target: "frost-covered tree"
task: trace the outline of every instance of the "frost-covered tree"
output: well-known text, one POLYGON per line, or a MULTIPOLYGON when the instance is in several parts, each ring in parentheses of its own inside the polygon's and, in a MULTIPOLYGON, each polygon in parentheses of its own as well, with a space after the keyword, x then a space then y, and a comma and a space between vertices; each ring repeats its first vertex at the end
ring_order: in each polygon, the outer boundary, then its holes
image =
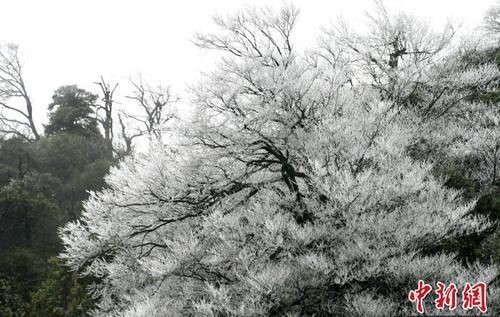
POLYGON ((500 29, 500 3, 497 1, 486 13, 484 16, 484 27, 489 33, 491 35, 497 40, 498 40, 498 36, 500 29))
POLYGON ((468 166, 472 177, 484 185, 494 183, 498 176, 495 171, 499 161, 495 148, 498 141, 498 122, 500 115, 499 107, 491 102, 481 102, 481 98, 498 89, 500 74, 497 65, 483 61, 471 62, 470 55, 474 53, 474 46, 469 47, 462 42, 460 47, 455 40, 455 28, 450 24, 440 31, 432 30, 430 24, 403 13, 390 15, 379 1, 377 8, 368 14, 368 28, 360 32, 343 23, 327 32, 322 41, 322 48, 317 54, 319 59, 343 67, 352 85, 376 91, 382 99, 388 101, 395 108, 414 111, 420 119, 418 123, 420 127, 414 137, 416 142, 412 145, 414 155, 422 156, 442 166, 453 160, 464 160, 473 157, 479 161, 476 167, 468 166), (464 142, 474 147, 474 152, 463 148, 464 142), (486 134, 486 138, 479 137, 472 140, 473 135, 486 134), (486 125, 486 130, 478 131, 486 125), (459 147, 463 152, 456 151, 459 147))
MULTIPOLYGON (((247 9, 227 18, 216 18, 221 33, 197 36, 197 44, 206 48, 220 50, 224 55, 216 70, 193 89, 193 101, 197 107, 197 115, 170 147, 151 146, 149 152, 128 158, 107 177, 108 188, 91 196, 79 221, 69 224, 60 232, 66 249, 61 256, 69 266, 85 275, 99 277, 92 293, 100 300, 94 316, 397 316, 416 312, 408 299, 408 291, 417 287, 417 281, 455 283, 459 286, 482 281, 489 284, 489 311, 496 311, 499 300, 494 283, 497 273, 494 268, 475 263, 464 266, 453 254, 429 251, 444 240, 485 230, 491 225, 486 219, 469 214, 474 204, 464 202, 459 191, 445 188, 443 179, 434 176, 432 159, 420 160, 411 151, 421 139, 441 132, 454 138, 454 142, 441 147, 462 146, 474 151, 472 138, 459 140, 457 129, 439 124, 440 113, 451 104, 454 93, 446 91, 439 96, 436 72, 463 87, 468 82, 475 91, 486 77, 478 75, 482 69, 455 69, 444 59, 444 66, 416 54, 407 69, 399 56, 376 61, 388 64, 376 71, 379 85, 358 66, 359 59, 349 60, 335 51, 343 45, 306 55, 296 50, 291 38, 298 12, 291 6, 278 11, 247 9), (404 97, 400 79, 410 69, 418 70, 423 76, 410 85, 412 98, 404 97)), ((431 50, 442 41, 429 40, 426 49, 431 50)), ((477 131, 478 135, 490 126, 486 124, 477 131)), ((360 39, 359 46, 367 45, 366 39, 360 39)))

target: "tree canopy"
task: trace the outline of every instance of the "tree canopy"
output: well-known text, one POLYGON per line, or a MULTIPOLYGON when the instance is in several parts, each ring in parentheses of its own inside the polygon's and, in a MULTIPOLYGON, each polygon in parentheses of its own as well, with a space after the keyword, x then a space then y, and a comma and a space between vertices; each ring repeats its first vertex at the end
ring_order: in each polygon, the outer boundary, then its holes
MULTIPOLYGON (((89 92, 75 85, 63 85, 53 93, 44 133, 38 128, 26 82, 18 46, 0 43, 0 316, 12 317, 319 316, 415 316, 414 290, 423 283, 457 285, 459 298, 467 283, 486 286, 487 314, 500 315, 499 269, 500 263, 500 49, 498 45, 498 9, 492 8, 485 17, 488 45, 479 46, 457 39, 456 30, 451 23, 437 30, 409 14, 390 14, 378 0, 374 9, 366 14, 367 25, 355 27, 342 20, 322 30, 315 46, 301 50, 295 34, 300 10, 289 4, 278 10, 248 7, 226 16, 215 17, 215 31, 196 34, 193 42, 202 49, 215 51, 221 59, 192 86, 182 104, 188 112, 176 115, 177 93, 167 85, 150 83, 139 76, 127 86, 100 78, 89 92)), ((478 309, 468 310, 459 302, 455 311, 437 309, 433 292, 425 299, 425 315, 477 315, 478 309)))
POLYGON ((223 53, 219 66, 192 90, 197 113, 168 148, 157 142, 148 153, 126 159, 107 176, 108 190, 92 193, 79 221, 68 223, 60 233, 66 249, 60 257, 85 276, 101 277, 93 292, 100 299, 94 316, 403 316, 414 312, 407 294, 420 280, 453 282, 460 286, 481 281, 489 285, 489 311, 498 313, 497 268, 487 263, 459 261, 454 252, 443 248, 445 244, 468 235, 481 234, 493 227, 485 216, 473 213, 475 201, 464 198, 461 191, 446 186, 442 168, 473 155, 480 163, 469 172, 485 188, 497 180, 495 148, 500 129, 498 109, 472 98, 497 88, 500 72, 496 64, 465 65, 450 45, 452 32, 447 28, 438 34, 407 15, 390 16, 381 8, 371 18, 371 29, 363 35, 348 27, 325 33, 320 49, 300 53, 292 41, 298 11, 289 5, 279 11, 250 9, 216 20, 221 32, 197 35, 197 45, 223 53))
POLYGON ((40 316, 61 317, 88 316, 87 311, 93 302, 86 292, 86 285, 91 282, 76 281, 75 273, 68 272, 55 256, 61 251, 61 242, 58 236, 58 228, 68 221, 78 219, 82 206, 82 201, 88 197, 87 190, 100 190, 104 187, 103 179, 109 168, 115 162, 108 156, 108 149, 96 123, 93 109, 97 96, 74 86, 63 86, 56 91, 51 106, 50 121, 45 135, 35 140, 19 136, 6 138, 0 141, 0 233, 0 315, 16 317, 23 316, 40 316))
POLYGON ((98 96, 79 88, 75 85, 71 85, 61 87, 56 90, 52 98, 53 102, 49 106, 49 122, 45 127, 46 134, 51 135, 59 132, 84 133, 98 134, 97 121, 95 114, 96 101, 98 96))

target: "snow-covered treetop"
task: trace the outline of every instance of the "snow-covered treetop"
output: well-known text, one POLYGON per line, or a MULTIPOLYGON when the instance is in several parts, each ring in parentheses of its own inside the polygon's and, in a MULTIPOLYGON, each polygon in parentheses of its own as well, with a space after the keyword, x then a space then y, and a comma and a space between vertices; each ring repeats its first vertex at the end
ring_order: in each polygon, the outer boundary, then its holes
MULTIPOLYGON (((65 247, 62 257, 71 268, 100 279, 93 291, 100 301, 95 316, 228 316, 399 315, 412 312, 406 293, 420 279, 458 283, 494 280, 496 269, 476 264, 465 267, 450 254, 427 252, 444 240, 482 231, 491 225, 486 219, 469 214, 475 202, 463 202, 459 191, 444 188, 444 179, 434 176, 431 169, 438 156, 418 157, 410 151, 419 142, 434 143, 444 149, 455 149, 454 156, 463 148, 478 154, 493 147, 499 135, 483 138, 498 127, 498 113, 486 104, 470 103, 469 96, 495 86, 499 70, 491 65, 460 68, 445 53, 451 30, 437 36, 408 16, 391 17, 384 14, 372 17, 373 30, 366 35, 349 37, 329 32, 320 48, 311 53, 297 52, 290 40, 298 12, 291 6, 277 12, 249 9, 216 21, 222 32, 198 37, 199 46, 220 50, 224 55, 217 69, 206 77, 192 92, 198 115, 180 132, 179 142, 168 147, 152 146, 150 151, 125 160, 107 176, 108 189, 90 196, 81 219, 60 230, 65 247)), ((492 161, 488 155, 487 165, 498 161, 498 152, 492 161)), ((491 285, 489 297, 499 296, 491 285)))

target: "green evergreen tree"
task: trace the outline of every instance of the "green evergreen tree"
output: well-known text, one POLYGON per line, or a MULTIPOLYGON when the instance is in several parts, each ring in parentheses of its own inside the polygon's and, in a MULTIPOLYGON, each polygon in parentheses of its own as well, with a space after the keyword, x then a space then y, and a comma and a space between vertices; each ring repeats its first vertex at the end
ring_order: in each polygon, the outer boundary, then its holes
POLYGON ((99 134, 97 126, 97 121, 94 109, 96 106, 97 95, 91 93, 79 88, 75 85, 63 86, 56 90, 52 98, 53 102, 49 106, 49 122, 45 127, 45 131, 48 136, 59 132, 74 132, 86 135, 95 135, 99 134))

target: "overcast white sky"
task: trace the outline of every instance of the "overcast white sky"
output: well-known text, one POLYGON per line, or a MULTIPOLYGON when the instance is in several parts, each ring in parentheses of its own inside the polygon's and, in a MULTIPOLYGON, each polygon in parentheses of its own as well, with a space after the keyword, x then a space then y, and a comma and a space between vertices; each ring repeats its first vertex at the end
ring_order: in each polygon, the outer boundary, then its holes
MULTIPOLYGON (((106 78, 120 81, 122 85, 117 94, 123 100, 129 77, 141 72, 144 78, 172 85, 175 90, 181 93, 186 84, 197 80, 201 71, 212 63, 212 58, 191 43, 193 33, 209 29, 213 26, 211 18, 215 13, 225 14, 247 5, 269 5, 278 7, 285 2, 279 0, 162 0, 43 0, 0 0, 0 40, 14 42, 20 45, 25 63, 25 78, 35 106, 38 122, 45 121, 46 106, 50 102, 52 93, 57 87, 67 84, 76 84, 86 89, 97 91, 92 83, 102 75, 106 78)), ((470 28, 481 23, 484 12, 494 4, 496 0, 384 0, 389 11, 409 11, 437 26, 444 24, 449 19, 463 23, 465 28, 470 28)), ((319 33, 319 28, 326 25, 341 14, 350 22, 355 23, 363 19, 363 12, 373 7, 373 0, 296 0, 286 2, 295 4, 301 11, 297 28, 297 38, 306 46, 314 42, 319 33)))

